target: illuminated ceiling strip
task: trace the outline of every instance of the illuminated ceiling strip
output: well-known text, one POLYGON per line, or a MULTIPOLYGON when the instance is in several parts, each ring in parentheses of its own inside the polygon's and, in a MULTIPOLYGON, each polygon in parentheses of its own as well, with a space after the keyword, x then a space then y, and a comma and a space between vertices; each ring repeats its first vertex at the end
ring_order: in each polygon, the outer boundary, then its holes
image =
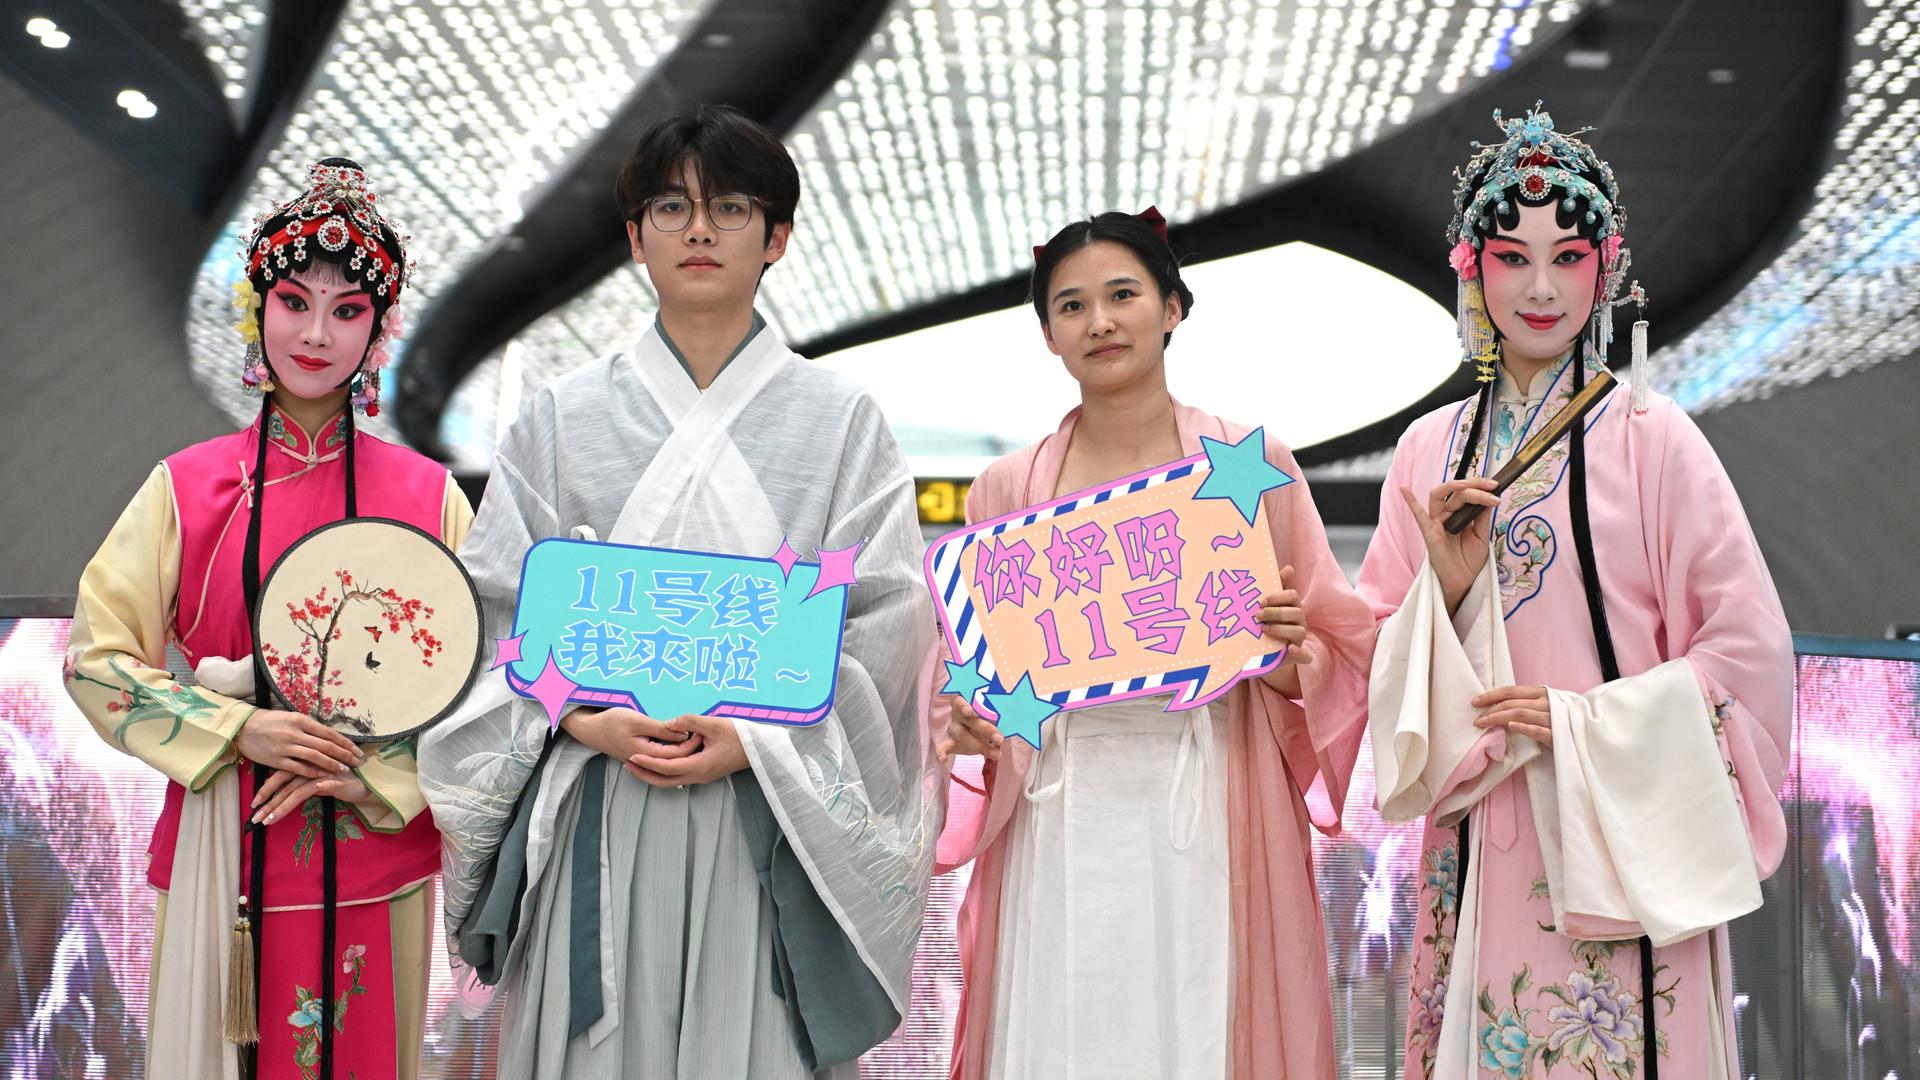
POLYGON ((1915 172, 1914 148, 1920 145, 1920 36, 1911 30, 1920 19, 1920 0, 1878 0, 1855 4, 1857 25, 1846 80, 1842 119, 1830 149, 1831 161, 1788 248, 1721 310, 1683 340, 1655 354, 1658 386, 1691 412, 1709 410, 1907 356, 1920 349, 1920 175, 1915 172))
MULTIPOLYGON (((1171 220, 1188 220, 1324 166, 1408 122, 1476 79, 1508 65, 1547 28, 1578 13, 1579 0, 1383 0, 1361 10, 1277 0, 1195 9, 1126 3, 900 0, 888 11, 873 39, 788 141, 802 175, 804 193, 791 253, 766 280, 760 308, 784 339, 798 341, 1024 271, 1032 248, 1065 222, 1101 210, 1158 204, 1171 220)), ((650 311, 651 300, 630 268, 527 329, 518 387, 502 385, 504 348, 479 366, 457 392, 443 419, 442 440, 464 467, 485 468, 501 401, 617 346, 650 311)))

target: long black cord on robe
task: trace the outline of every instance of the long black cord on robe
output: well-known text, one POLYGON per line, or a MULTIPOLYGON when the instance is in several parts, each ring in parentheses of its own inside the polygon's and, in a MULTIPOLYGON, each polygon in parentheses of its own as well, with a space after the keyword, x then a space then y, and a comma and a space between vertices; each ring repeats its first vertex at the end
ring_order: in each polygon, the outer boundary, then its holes
MULTIPOLYGON (((1604 683, 1619 680, 1620 673, 1606 612, 1593 549, 1588 508, 1584 445, 1585 422, 1572 424, 1569 436, 1570 507, 1577 556, 1581 567, 1585 595, 1604 683)), ((1641 963, 1641 998, 1644 1034, 1643 1051, 1645 1080, 1658 1080, 1658 1042, 1654 1008, 1655 964, 1651 939, 1644 935, 1638 940, 1641 963)), ((1492 422, 1493 382, 1482 385, 1467 441, 1454 474, 1454 480, 1464 479, 1471 467, 1479 444, 1483 419, 1490 433, 1492 422)), ((1460 910, 1469 862, 1470 814, 1458 825, 1458 876, 1456 884, 1456 911, 1460 910)), ((1576 395, 1586 385, 1584 362, 1580 359, 1586 341, 1584 332, 1575 344, 1573 359, 1573 391, 1576 395)))
MULTIPOLYGON (((333 957, 336 945, 337 873, 336 798, 322 796, 323 921, 321 971, 320 1059, 317 1076, 322 1080, 332 1080, 334 1018, 334 980, 333 957)), ((243 593, 250 623, 256 609, 262 584, 260 557, 271 397, 264 394, 257 436, 257 453, 251 489, 249 524, 243 555, 243 593)), ((255 1002, 259 1003, 264 965, 263 932, 266 824, 249 823, 250 849, 247 907, 256 960, 253 973, 255 1002)), ((357 491, 354 450, 356 435, 351 404, 343 413, 342 426, 345 443, 345 517, 357 517, 357 491)), ((253 659, 255 682, 254 704, 261 708, 273 708, 270 683, 256 648, 253 659)), ((243 1058, 247 1077, 258 1076, 259 1042, 248 1045, 243 1058)), ((271 774, 266 765, 253 763, 254 791, 258 791, 271 774)))
MULTIPOLYGON (((243 552, 243 594, 250 627, 258 603, 261 581, 259 550, 267 454, 267 430, 271 413, 271 397, 264 394, 257 434, 257 455, 249 495, 250 508, 248 530, 243 552)), ((248 828, 250 847, 246 906, 255 959, 252 973, 254 998, 257 1010, 261 992, 264 871, 266 855, 266 830, 264 824, 250 821, 248 828)), ((270 684, 259 652, 253 650, 254 704, 260 708, 272 708, 270 684)), ((246 1046, 243 1056, 244 1073, 248 1077, 258 1076, 258 1038, 246 1046)), ((252 765, 253 791, 258 792, 270 773, 267 767, 257 762, 252 765)), ((250 818, 249 808, 243 803, 242 812, 250 818)))
MULTIPOLYGON (((1585 422, 1573 424, 1570 439, 1570 506, 1576 549, 1582 573, 1584 589, 1604 683, 1617 681, 1621 676, 1608 621, 1594 553, 1589 519, 1584 451, 1585 422)), ((1655 960, 1650 936, 1642 935, 1639 939, 1641 998, 1644 1031, 1643 1056, 1645 1080, 1659 1080, 1658 1045, 1655 1015, 1655 960)), ((1573 390, 1577 394, 1585 385, 1584 365, 1576 359, 1573 390)))
MULTIPOLYGON (((1491 431, 1494 382, 1485 382, 1475 397, 1475 411, 1469 426, 1468 437, 1452 479, 1457 481, 1465 478, 1472 467, 1480 444, 1481 428, 1483 424, 1491 431)), ((1458 851, 1455 899, 1456 921, 1463 908, 1463 897, 1470 861, 1470 811, 1462 817, 1456 830, 1458 851)))

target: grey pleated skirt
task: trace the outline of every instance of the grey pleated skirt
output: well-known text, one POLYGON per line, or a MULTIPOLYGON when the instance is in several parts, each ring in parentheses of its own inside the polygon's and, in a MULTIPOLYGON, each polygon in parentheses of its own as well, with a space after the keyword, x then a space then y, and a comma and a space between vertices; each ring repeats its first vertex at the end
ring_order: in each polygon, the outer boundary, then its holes
POLYGON ((572 836, 581 812, 581 786, 577 781, 560 810, 555 855, 542 881, 523 966, 508 992, 502 1026, 498 1078, 506 1080, 858 1080, 857 1063, 811 1073, 800 1058, 787 1009, 776 994, 770 925, 773 910, 757 879, 727 782, 662 790, 635 780, 610 759, 597 758, 587 768, 606 768, 605 832, 610 865, 611 925, 617 998, 605 1006, 619 1015, 618 1027, 593 1046, 590 1032, 569 1039, 569 916, 573 876, 572 836))

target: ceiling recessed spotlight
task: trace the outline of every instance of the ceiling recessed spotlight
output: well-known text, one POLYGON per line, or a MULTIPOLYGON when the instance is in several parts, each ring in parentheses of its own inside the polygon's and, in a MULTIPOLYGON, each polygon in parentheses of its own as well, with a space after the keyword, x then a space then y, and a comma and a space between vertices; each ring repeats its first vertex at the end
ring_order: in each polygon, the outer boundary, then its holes
POLYGON ((27 33, 37 38, 43 38, 52 33, 58 32, 57 24, 50 19, 43 17, 36 17, 26 21, 25 28, 27 33))
POLYGON ((41 44, 46 47, 56 49, 64 49, 71 41, 70 35, 62 31, 54 30, 40 37, 41 44))
POLYGON ((125 89, 116 96, 116 103, 136 119, 148 119, 157 114, 157 107, 138 89, 125 89))

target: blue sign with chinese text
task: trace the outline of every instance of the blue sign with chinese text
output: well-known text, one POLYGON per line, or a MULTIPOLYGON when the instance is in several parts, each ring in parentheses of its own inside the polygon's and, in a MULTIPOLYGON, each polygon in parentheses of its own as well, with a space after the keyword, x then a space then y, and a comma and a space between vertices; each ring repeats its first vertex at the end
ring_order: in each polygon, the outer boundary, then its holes
POLYGON ((817 723, 832 706, 846 604, 857 547, 820 553, 819 562, 802 562, 787 543, 772 557, 758 558, 568 539, 548 539, 533 545, 525 558, 513 637, 501 639, 496 663, 516 693, 540 701, 554 724, 567 705, 627 706, 660 721, 697 713, 799 725, 817 723))

